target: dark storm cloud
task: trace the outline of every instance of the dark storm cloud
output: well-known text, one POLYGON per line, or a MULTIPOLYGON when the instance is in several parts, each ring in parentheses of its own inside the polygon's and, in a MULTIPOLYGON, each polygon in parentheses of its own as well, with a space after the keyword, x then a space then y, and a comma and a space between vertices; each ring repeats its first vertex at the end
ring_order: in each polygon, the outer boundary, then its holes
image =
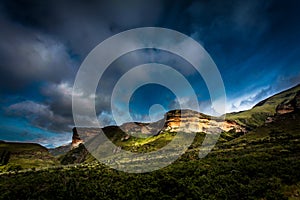
POLYGON ((68 54, 65 46, 51 37, 41 32, 30 29, 18 24, 10 22, 0 17, 0 25, 2 29, 0 32, 0 58, 1 62, 0 67, 0 77, 1 89, 14 89, 35 81, 50 81, 59 82, 62 78, 67 79, 74 75, 74 70, 72 70, 72 62, 68 54))
POLYGON ((43 129, 48 130, 59 132, 64 131, 69 131, 71 127, 68 125, 73 122, 68 118, 65 118, 61 116, 56 114, 50 109, 48 105, 42 104, 32 101, 25 101, 14 104, 11 105, 5 109, 7 115, 13 117, 19 117, 27 119, 32 125, 43 129))
POLYGON ((0 57, 2 61, 0 71, 2 89, 13 88, 23 88, 28 84, 35 81, 56 82, 65 81, 73 78, 81 60, 85 57, 87 53, 99 43, 108 37, 125 29, 147 25, 154 25, 161 15, 163 6, 161 1, 154 1, 150 2, 133 0, 125 3, 122 1, 91 1, 87 3, 86 1, 63 1, 55 3, 52 1, 5 1, 0 7, 3 12, 0 16, 0 24, 2 28, 0 35, 0 57))
POLYGON ((9 9, 7 15, 14 19, 22 22, 27 25, 37 27, 56 36, 68 44, 72 51, 76 54, 78 54, 84 58, 88 52, 100 42, 112 35, 126 29, 143 26, 154 26, 162 16, 162 12, 164 7, 164 1, 155 0, 150 2, 145 0, 130 0, 125 3, 121 0, 105 1, 61 1, 57 2, 49 1, 35 1, 30 1, 30 7, 23 1, 7 1, 5 5, 9 9))
POLYGON ((101 115, 103 111, 104 113, 109 111, 110 107, 110 94, 103 94, 99 95, 97 94, 89 96, 88 97, 83 95, 84 94, 79 94, 73 93, 73 89, 71 84, 64 82, 63 83, 55 84, 48 84, 41 88, 41 94, 46 97, 46 98, 45 102, 54 113, 62 117, 67 118, 71 121, 73 119, 72 116, 72 95, 75 95, 79 97, 81 102, 82 108, 80 108, 84 110, 91 105, 87 104, 89 103, 86 103, 86 99, 93 98, 95 98, 95 102, 97 110, 97 113, 101 115))
MULTIPOLYGON (((163 5, 161 1, 154 1, 150 2, 133 0, 125 3, 122 1, 92 1, 88 2, 84 1, 63 1, 54 3, 53 1, 5 1, 0 7, 3 12, 0 18, 0 24, 3 29, 0 33, 0 57, 2 61, 0 71, 1 89, 9 91, 17 89, 21 90, 32 87, 32 83, 44 82, 39 90, 35 88, 42 98, 45 97, 45 101, 37 101, 30 96, 23 97, 32 100, 27 100, 11 104, 6 110, 7 115, 14 116, 26 119, 36 126, 55 131, 65 131, 72 122, 71 101, 72 89, 72 85, 75 73, 81 61, 92 48, 108 37, 123 30, 130 28, 148 25, 155 25, 157 21, 161 16, 163 5), (30 109, 36 105, 40 110, 39 112, 30 109)), ((108 97, 103 96, 96 97, 97 107, 101 118, 107 118, 105 113, 109 109, 110 103, 108 97)))
MULTIPOLYGON (((225 85, 230 98, 234 100, 235 96, 229 95, 233 93, 244 98, 239 98, 237 104, 233 104, 233 108, 242 104, 246 108, 265 97, 299 82, 299 62, 295 61, 299 59, 299 33, 300 21, 298 11, 300 1, 285 1, 287 2, 258 0, 200 1, 155 1, 137 0, 123 1, 119 0, 107 1, 90 1, 12 0, 8 0, 0 2, 0 81, 1 97, 8 99, 16 99, 6 94, 18 96, 18 100, 11 101, 5 110, 8 115, 26 119, 34 126, 56 131, 67 131, 72 124, 71 99, 73 82, 80 63, 91 50, 102 41, 112 35, 128 29, 147 26, 159 26, 177 30, 193 37, 207 49, 221 71, 225 85), (286 73, 287 69, 291 69, 291 73, 286 73), (253 92, 245 96, 249 91, 253 92)), ((100 85, 103 90, 95 96, 99 118, 106 123, 111 123, 110 116, 110 91, 118 78, 129 69, 125 66, 150 61, 160 61, 171 60, 170 65, 181 65, 176 68, 188 77, 194 77, 194 71, 190 68, 162 52, 145 51, 138 53, 132 53, 131 57, 121 59, 108 70, 100 85)), ((210 106, 206 98, 202 103, 203 109, 210 106)), ((82 96, 83 110, 88 106, 82 96)), ((202 86, 196 78, 190 80, 202 86)))

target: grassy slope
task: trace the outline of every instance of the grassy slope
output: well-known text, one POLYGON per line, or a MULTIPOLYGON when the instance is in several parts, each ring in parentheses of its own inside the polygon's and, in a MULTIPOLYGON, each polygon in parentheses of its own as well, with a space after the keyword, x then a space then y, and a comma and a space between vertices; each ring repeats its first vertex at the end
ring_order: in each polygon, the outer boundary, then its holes
MULTIPOLYGON (((68 166, 38 171, 1 175, 0 184, 0 198, 8 199, 29 198, 38 198, 57 199, 76 198, 87 199, 91 198, 112 199, 217 199, 287 199, 285 198, 297 199, 300 194, 300 131, 300 113, 294 113, 278 117, 275 121, 252 131, 246 135, 240 136, 229 133, 223 133, 219 142, 213 151, 203 159, 198 158, 199 146, 205 134, 199 133, 191 147, 180 159, 164 169, 149 173, 141 174, 129 174, 113 170, 96 162, 83 163, 75 166, 68 166), (22 181, 22 185, 16 184, 22 181)), ((148 150, 142 148, 147 142, 140 143, 136 139, 126 142, 141 144, 141 151, 148 150)), ((170 135, 166 135, 164 143, 168 141, 170 135)), ((162 135, 159 140, 163 141, 162 135)))
POLYGON ((3 156, 7 157, 7 159, 8 163, 1 163, 7 165, 1 166, 0 165, 0 169, 4 171, 7 170, 13 169, 18 169, 23 168, 21 169, 40 167, 45 167, 49 166, 58 165, 59 163, 48 151, 46 148, 38 144, 28 143, 23 143, 5 142, 1 142, 0 145, 0 152, 1 158, 5 160, 3 156))
MULTIPOLYGON (((258 127, 264 124, 265 121, 268 116, 274 116, 277 106, 284 101, 288 101, 294 98, 296 94, 300 89, 300 85, 295 87, 280 93, 271 97, 260 103, 250 110, 237 113, 231 113, 226 115, 226 119, 235 121, 240 124, 251 129, 258 127)), ((174 136, 174 134, 166 132, 166 133, 144 139, 131 137, 129 140, 123 141, 120 139, 126 135, 119 128, 114 126, 106 127, 103 130, 110 140, 118 146, 122 147, 122 149, 127 150, 133 152, 148 152, 157 150, 164 146, 172 140, 174 136)), ((82 152, 83 155, 79 155, 79 150, 74 150, 68 153, 65 160, 69 160, 64 164, 71 164, 74 159, 76 164, 78 160, 73 158, 76 153, 76 157, 84 157, 84 155, 87 155, 86 159, 91 162, 93 159, 90 155, 86 154, 84 150, 82 152)), ((232 137, 232 133, 224 133, 223 136, 218 140, 223 141, 227 141, 223 139, 225 138, 227 139, 232 137)))
POLYGON ((282 119, 278 119, 281 124, 278 128, 276 122, 240 137, 229 137, 225 134, 221 135, 223 142, 219 143, 213 152, 203 159, 198 159, 198 148, 204 135, 199 133, 195 142, 185 155, 179 160, 165 168, 154 172, 142 174, 129 174, 110 169, 96 162, 86 163, 80 165, 7 175, 1 175, 0 184, 0 198, 10 199, 27 198, 38 198, 57 199, 74 198, 87 199, 91 198, 112 199, 136 199, 140 198, 147 199, 185 199, 189 198, 194 199, 284 199, 288 197, 296 199, 300 189, 300 159, 300 139, 299 126, 300 115, 287 115, 282 119), (22 184, 15 184, 21 182, 22 184))
MULTIPOLYGON (((109 137, 109 134, 108 136, 115 145, 120 147, 125 150, 133 152, 149 152, 154 151, 163 147, 167 144, 174 138, 175 134, 176 133, 171 133, 167 132, 154 136, 146 138, 138 138, 132 137, 125 141, 120 140, 123 137, 118 137, 118 135, 124 136, 123 135, 123 134, 120 129, 114 127, 111 130, 110 134, 114 133, 114 137, 109 137)), ((60 159, 62 164, 66 165, 67 164, 72 164, 84 162, 90 162, 95 160, 87 151, 85 147, 81 145, 77 148, 73 149, 65 154, 58 159, 60 159)), ((110 159, 114 159, 112 158, 107 158, 110 159)))
POLYGON ((300 85, 297 86, 290 89, 275 95, 267 99, 255 106, 251 109, 249 110, 236 113, 230 113, 226 115, 226 119, 235 121, 238 123, 247 127, 254 128, 263 125, 265 121, 268 116, 272 116, 274 115, 276 111, 276 107, 282 102, 291 100, 296 95, 297 91, 300 91, 300 85))
POLYGON ((54 156, 60 156, 68 152, 71 148, 71 143, 66 145, 65 145, 54 148, 48 149, 49 152, 54 156))
MULTIPOLYGON (((87 199, 91 198, 110 199, 219 199, 284 199, 288 198, 297 199, 300 195, 300 123, 300 113, 292 113, 276 117, 275 121, 262 126, 266 116, 273 115, 278 104, 285 100, 292 98, 296 91, 300 90, 299 86, 268 99, 260 105, 249 111, 229 115, 226 117, 245 125, 261 126, 242 136, 232 133, 223 133, 218 143, 212 152, 202 160, 198 158, 199 148, 205 134, 198 133, 194 142, 185 154, 178 160, 168 167, 154 172, 142 174, 129 174, 110 169, 88 157, 86 162, 73 166, 67 166, 45 170, 21 172, 14 174, 2 174, 0 180, 0 198, 8 199, 29 198, 38 198, 57 199, 76 198, 87 199), (17 184, 22 181, 22 185, 17 184)), ((150 152, 166 144, 175 136, 171 133, 167 133, 145 139, 130 138, 126 141, 122 141, 118 134, 119 130, 115 129, 109 132, 114 143, 127 150, 134 152, 150 152)))

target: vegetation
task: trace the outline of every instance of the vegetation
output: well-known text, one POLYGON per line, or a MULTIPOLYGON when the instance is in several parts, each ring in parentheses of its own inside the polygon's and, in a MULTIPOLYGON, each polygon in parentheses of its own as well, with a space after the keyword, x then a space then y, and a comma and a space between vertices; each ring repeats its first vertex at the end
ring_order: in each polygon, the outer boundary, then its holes
MULTIPOLYGON (((283 115, 274 115, 273 111, 283 99, 292 97, 296 91, 292 89, 280 94, 281 101, 275 96, 257 105, 254 109, 233 115, 229 115, 233 120, 246 124, 250 124, 252 130, 246 134, 233 131, 222 133, 216 145, 210 154, 202 159, 198 157, 200 146, 205 136, 205 133, 197 133, 196 138, 185 154, 172 164, 162 169, 149 173, 131 174, 114 170, 96 161, 87 151, 83 144, 57 159, 48 154, 47 150, 39 145, 25 144, 16 144, 0 143, 1 172, 0 177, 0 199, 146 199, 290 199, 300 199, 300 114, 299 110, 283 115), (258 117, 272 115, 272 120, 265 124, 265 119, 258 117), (58 165, 60 161, 63 165, 58 165), (51 165, 55 167, 45 167, 51 165)), ((121 140, 124 136, 118 128, 107 133, 112 141, 123 149, 134 152, 150 152, 167 145, 176 134, 168 132, 144 139, 131 137, 125 140, 121 140)), ((106 159, 114 159, 110 157, 106 159)))
POLYGON ((50 154, 46 148, 38 144, 28 143, 1 142, 0 143, 0 171, 14 171, 22 169, 28 169, 40 167, 46 167, 58 165, 59 161, 50 154))
POLYGON ((268 116, 272 116, 276 113, 276 109, 279 104, 283 102, 287 102, 293 99, 297 93, 300 89, 300 85, 297 86, 292 88, 288 90, 284 91, 265 100, 259 103, 251 109, 249 110, 236 113, 230 113, 226 115, 226 119, 235 121, 240 124, 252 129, 260 126, 263 125, 268 116))
POLYGON ((299 114, 290 114, 256 130, 242 136, 228 133, 222 133, 220 141, 212 152, 204 159, 198 159, 199 146, 204 135, 199 132, 191 148, 178 160, 171 165, 163 169, 149 173, 139 174, 129 174, 111 169, 95 161, 70 166, 70 165, 39 170, 19 171, 2 174, 0 181, 0 199, 66 199, 73 198, 88 199, 92 198, 107 199, 222 199, 286 199, 290 197, 299 198, 300 184, 300 144, 299 123, 294 123, 300 120, 299 114))

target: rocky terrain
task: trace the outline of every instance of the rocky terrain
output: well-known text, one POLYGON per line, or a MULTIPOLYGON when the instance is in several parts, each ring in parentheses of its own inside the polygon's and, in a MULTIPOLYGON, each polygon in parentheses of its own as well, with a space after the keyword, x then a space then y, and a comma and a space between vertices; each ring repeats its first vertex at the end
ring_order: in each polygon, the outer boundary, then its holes
MULTIPOLYGON (((246 128, 233 121, 229 120, 224 120, 220 118, 214 118, 210 116, 194 111, 190 110, 173 110, 166 113, 163 119, 153 123, 128 122, 120 126, 109 126, 102 129, 106 134, 117 133, 122 135, 121 139, 122 141, 127 140, 132 136, 143 137, 157 136, 158 134, 162 134, 165 132, 187 132, 187 133, 191 132, 196 133, 200 132, 207 133, 211 133, 211 130, 219 129, 220 132, 226 132, 233 131, 237 133, 240 132, 246 133, 246 128), (110 130, 114 128, 114 131, 110 130)), ((84 139, 79 138, 81 137, 87 139, 96 135, 100 133, 99 128, 78 128, 74 127, 73 130, 72 144, 72 148, 75 148, 79 146, 79 144, 84 143, 84 139), (81 132, 78 135, 78 129, 81 132)))
POLYGON ((220 129, 221 132, 227 132, 233 130, 235 131, 233 132, 246 132, 246 128, 242 126, 233 121, 227 120, 220 118, 215 118, 195 111, 189 110, 174 110, 167 112, 165 115, 165 120, 166 118, 164 129, 161 131, 180 132, 193 132, 198 133, 196 132, 210 133, 209 130, 216 128, 220 129))
MULTIPOLYGON (((99 135, 102 130, 111 141, 121 148, 133 151, 134 152, 143 149, 142 151, 149 151, 149 146, 153 143, 157 143, 154 145, 158 148, 166 144, 173 136, 167 135, 178 132, 193 133, 213 134, 217 132, 226 134, 227 139, 236 135, 243 135, 259 126, 273 122, 277 116, 300 111, 299 110, 300 86, 296 86, 296 87, 289 89, 260 102, 251 109, 250 110, 237 113, 229 113, 226 117, 218 118, 206 115, 205 114, 190 110, 172 110, 167 112, 161 120, 151 123, 129 122, 119 126, 108 126, 101 129, 97 128, 75 127, 73 129, 72 143, 69 145, 63 146, 50 151, 57 155, 66 154, 64 162, 68 164, 82 162, 86 160, 93 160, 92 156, 88 154, 84 146, 79 145, 98 135, 99 135), (80 150, 73 150, 80 147, 80 150), (165 141, 161 139, 165 137, 165 141)), ((150 148, 154 150, 157 148, 150 148)))
MULTIPOLYGON (((122 157, 118 157, 118 153, 123 150, 141 154, 158 150, 170 143, 179 131, 185 134, 195 133, 194 141, 182 156, 169 166, 153 172, 138 174, 129 174, 114 170, 97 161, 87 150, 84 145, 88 139, 98 136, 100 128, 73 128, 73 139, 71 144, 50 150, 35 144, 24 144, 0 142, 0 171, 0 199, 19 199, 20 195, 26 199, 52 199, 54 190, 58 199, 82 198, 117 199, 128 199, 149 197, 149 199, 199 199, 199 195, 202 199, 299 199, 300 193, 300 162, 299 158, 300 154, 300 85, 275 95, 259 103, 249 110, 236 113, 227 114, 224 120, 212 117, 190 110, 173 110, 166 113, 163 120, 153 123, 127 123, 120 126, 108 126, 101 129, 117 147, 111 150, 113 154, 106 157, 102 161, 124 166, 129 164, 139 170, 139 161, 155 163, 164 161, 160 156, 139 160, 139 156, 133 161, 122 157), (212 130, 221 133, 217 143, 209 154, 203 158, 199 158, 199 154, 203 140, 208 134, 213 134, 212 130)), ((173 151, 168 151, 168 157, 173 155, 173 151)))
POLYGON ((277 106, 276 110, 276 114, 280 114, 279 115, 293 112, 298 111, 300 110, 300 91, 298 91, 295 96, 291 99, 286 101, 284 101, 277 106))

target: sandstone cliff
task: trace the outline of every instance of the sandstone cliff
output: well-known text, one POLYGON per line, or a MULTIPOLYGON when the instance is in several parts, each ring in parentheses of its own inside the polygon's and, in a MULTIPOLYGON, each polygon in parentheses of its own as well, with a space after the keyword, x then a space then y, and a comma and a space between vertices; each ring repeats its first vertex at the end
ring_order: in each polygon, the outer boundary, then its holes
MULTIPOLYGON (((124 124, 120 126, 111 126, 105 127, 101 130, 112 140, 118 139, 123 141, 128 139, 132 136, 144 136, 146 137, 161 134, 164 132, 195 132, 213 133, 213 131, 224 132, 232 131, 237 132, 246 132, 246 129, 233 121, 227 120, 223 120, 219 118, 214 118, 198 112, 190 110, 173 110, 166 113, 163 119, 156 122, 150 123, 129 122, 124 124)), ((101 131, 97 128, 73 128, 72 148, 78 147, 86 138, 90 138, 98 134, 101 131), (77 130, 80 130, 80 137, 79 135, 77 130)))

